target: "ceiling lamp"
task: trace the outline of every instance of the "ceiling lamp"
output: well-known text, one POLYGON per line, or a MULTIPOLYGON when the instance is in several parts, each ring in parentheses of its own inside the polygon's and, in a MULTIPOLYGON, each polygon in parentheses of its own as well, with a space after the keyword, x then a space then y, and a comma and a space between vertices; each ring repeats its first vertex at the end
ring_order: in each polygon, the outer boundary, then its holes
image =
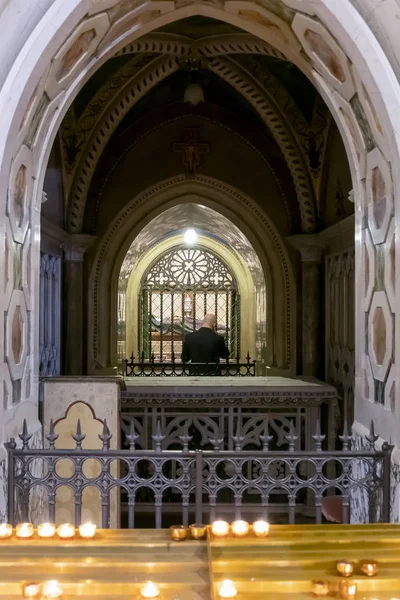
POLYGON ((193 229, 189 229, 185 232, 184 237, 184 242, 189 245, 193 245, 196 243, 197 239, 197 234, 195 230, 193 229))
POLYGON ((191 83, 185 88, 184 98, 184 102, 192 104, 194 106, 204 101, 204 95, 202 87, 197 83, 191 83))

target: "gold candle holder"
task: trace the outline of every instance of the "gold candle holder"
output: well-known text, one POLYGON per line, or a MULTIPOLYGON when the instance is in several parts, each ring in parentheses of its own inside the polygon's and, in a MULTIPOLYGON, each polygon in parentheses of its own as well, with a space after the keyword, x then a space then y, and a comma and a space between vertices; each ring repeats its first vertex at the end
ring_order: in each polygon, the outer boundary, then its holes
POLYGON ((349 577, 353 574, 355 566, 355 565, 354 561, 353 561, 342 560, 337 562, 336 567, 339 574, 344 577, 349 577))
POLYGON ((172 539, 175 541, 181 541, 185 540, 188 536, 188 528, 182 525, 174 525, 170 527, 170 528, 172 539))
POLYGON ((32 537, 34 533, 34 527, 32 523, 21 523, 16 526, 16 535, 18 538, 22 538, 26 539, 32 537))
POLYGON ((50 538, 54 536, 56 531, 56 528, 54 524, 48 523, 38 524, 38 535, 42 538, 50 538))
POLYGON ((379 570, 378 564, 376 561, 368 560, 362 560, 360 564, 360 571, 365 575, 369 577, 374 577, 372 576, 378 575, 377 574, 379 570))
POLYGON ((218 586, 218 594, 220 598, 229 599, 236 597, 237 593, 237 589, 235 585, 232 581, 228 580, 223 580, 218 586))
POLYGON ((328 595, 330 591, 330 585, 329 581, 323 580, 314 580, 312 583, 312 593, 316 596, 320 597, 324 597, 328 595))
POLYGON ((189 526, 190 533, 194 540, 195 539, 204 539, 206 536, 207 530, 207 526, 202 524, 193 524, 189 526))
POLYGON ((254 533, 256 537, 267 537, 269 533, 270 525, 269 523, 265 521, 260 520, 253 523, 252 526, 253 533, 254 533))
POLYGON ((54 579, 43 584, 42 590, 42 594, 43 598, 50 599, 61 598, 63 595, 63 589, 60 584, 56 581, 54 579))
POLYGON ((79 536, 85 539, 89 539, 94 537, 96 532, 96 525, 91 523, 86 523, 79 526, 79 536))
POLYGON ((1 525, 0 523, 0 539, 3 539, 11 537, 13 532, 13 528, 11 524, 6 523, 2 523, 1 525))
POLYGON ((229 524, 225 521, 217 520, 219 521, 214 521, 211 526, 211 530, 214 535, 218 537, 223 537, 229 534, 229 524))
POLYGON ((250 528, 249 523, 243 520, 238 520, 232 523, 232 531, 235 536, 239 537, 243 537, 247 535, 249 531, 250 528))
POLYGON ((41 595, 41 585, 38 583, 33 582, 29 582, 22 585, 22 594, 23 598, 39 598, 41 595))
POLYGON ((339 585, 339 594, 342 599, 347 600, 352 600, 355 598, 357 591, 357 585, 355 582, 349 581, 341 581, 339 585))
POLYGON ((70 539, 74 537, 76 532, 74 525, 67 523, 66 523, 59 525, 57 528, 57 534, 59 538, 64 539, 70 539))
POLYGON ((159 596, 160 592, 159 587, 151 581, 147 581, 142 587, 140 592, 142 597, 145 598, 155 598, 159 596))

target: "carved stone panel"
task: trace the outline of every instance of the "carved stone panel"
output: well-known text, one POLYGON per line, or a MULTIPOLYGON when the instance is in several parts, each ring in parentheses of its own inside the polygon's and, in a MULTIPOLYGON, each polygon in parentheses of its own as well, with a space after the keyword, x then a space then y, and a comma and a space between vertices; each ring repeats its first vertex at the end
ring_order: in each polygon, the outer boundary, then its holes
POLYGON ((90 18, 82 22, 80 26, 76 28, 71 36, 62 47, 54 58, 46 86, 46 91, 51 100, 64 88, 70 83, 82 67, 85 62, 87 62, 104 36, 109 26, 109 20, 106 13, 101 13, 90 18))
POLYGON ((11 300, 6 319, 6 354, 7 362, 9 366, 12 378, 14 381, 22 377, 24 370, 28 346, 28 317, 25 305, 25 299, 22 291, 18 290, 14 290, 11 300))
POLYGON ((292 26, 305 51, 311 59, 316 70, 327 79, 334 89, 336 89, 346 100, 350 100, 355 91, 349 63, 345 54, 325 28, 318 22, 304 15, 297 13, 293 21, 292 26))
POLYGON ((15 158, 11 169, 9 185, 8 206, 9 219, 14 240, 23 244, 28 227, 29 217, 29 203, 31 199, 32 185, 32 156, 30 150, 24 145, 15 158))
POLYGON ((368 323, 369 341, 369 352, 371 360, 371 366, 375 379, 380 381, 384 381, 386 376, 392 359, 393 339, 393 320, 385 292, 379 291, 374 294, 369 315, 368 323))
POLYGON ((378 148, 374 148, 367 156, 367 175, 366 184, 368 208, 368 222, 374 244, 379 244, 385 241, 388 230, 393 208, 393 193, 391 175, 389 166, 378 148))

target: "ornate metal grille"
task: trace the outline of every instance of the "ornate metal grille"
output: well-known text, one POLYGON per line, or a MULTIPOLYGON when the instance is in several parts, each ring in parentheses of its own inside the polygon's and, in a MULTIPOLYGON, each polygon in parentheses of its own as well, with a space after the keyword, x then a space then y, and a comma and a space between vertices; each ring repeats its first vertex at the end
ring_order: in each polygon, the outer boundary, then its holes
POLYGON ((157 360, 170 360, 174 356, 180 356, 185 333, 199 329, 206 313, 213 313, 217 316, 218 333, 224 336, 232 357, 240 356, 240 299, 235 278, 226 265, 214 254, 208 250, 199 247, 193 248, 180 247, 169 251, 160 258, 149 269, 142 281, 140 302, 139 345, 141 355, 145 358, 153 357, 157 360))

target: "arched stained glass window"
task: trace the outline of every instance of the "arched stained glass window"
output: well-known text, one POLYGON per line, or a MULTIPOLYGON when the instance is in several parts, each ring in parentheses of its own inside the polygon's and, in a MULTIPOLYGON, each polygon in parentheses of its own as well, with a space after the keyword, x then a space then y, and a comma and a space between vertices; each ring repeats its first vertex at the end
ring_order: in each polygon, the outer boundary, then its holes
POLYGON ((240 355, 239 339, 239 304, 240 300, 236 279, 225 263, 211 251, 201 248, 180 247, 167 252, 150 267, 142 279, 139 316, 139 342, 141 354, 147 359, 154 355, 156 360, 170 361, 174 353, 176 359, 180 358, 184 335, 199 328, 206 314, 213 313, 217 318, 218 333, 224 336, 233 358, 240 355))

